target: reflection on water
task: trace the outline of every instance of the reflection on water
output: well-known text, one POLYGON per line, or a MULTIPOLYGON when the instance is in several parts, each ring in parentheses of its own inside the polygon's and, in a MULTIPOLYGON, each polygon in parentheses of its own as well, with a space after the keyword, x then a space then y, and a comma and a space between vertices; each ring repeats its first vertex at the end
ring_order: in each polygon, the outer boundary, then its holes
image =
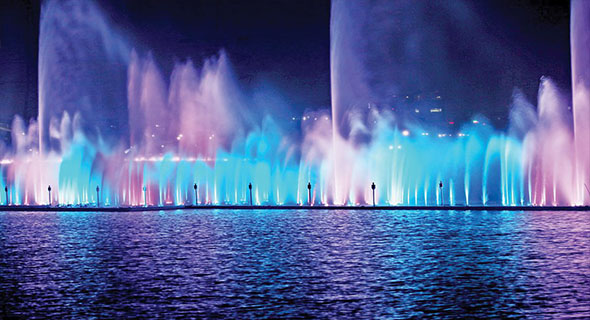
POLYGON ((533 318, 572 315, 590 318, 590 212, 476 212, 306 211, 190 210, 171 212, 118 213, 0 213, 0 317, 87 317, 114 318, 138 316, 143 318, 197 316, 239 318, 281 317, 400 318, 432 316, 525 317, 533 318))

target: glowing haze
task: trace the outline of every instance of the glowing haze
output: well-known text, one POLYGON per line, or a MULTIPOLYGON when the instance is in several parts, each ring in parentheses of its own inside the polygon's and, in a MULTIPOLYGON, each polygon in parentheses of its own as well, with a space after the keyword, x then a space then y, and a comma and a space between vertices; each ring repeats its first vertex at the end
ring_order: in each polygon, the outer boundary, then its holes
POLYGON ((250 202, 248 184, 252 184, 253 202, 257 204, 308 204, 307 184, 312 183, 312 204, 372 204, 371 182, 376 184, 377 204, 436 205, 575 205, 590 204, 590 55, 590 3, 573 0, 571 8, 571 34, 573 115, 569 110, 567 96, 548 78, 541 79, 537 107, 531 105, 517 90, 513 98, 510 127, 506 132, 474 122, 463 126, 457 135, 435 134, 413 123, 403 122, 391 111, 372 108, 370 102, 386 100, 383 92, 395 92, 400 77, 390 78, 380 65, 396 66, 405 62, 382 48, 369 45, 390 34, 392 21, 368 15, 411 3, 333 1, 331 19, 331 64, 332 110, 305 113, 302 119, 301 135, 280 127, 271 114, 262 114, 250 94, 241 89, 226 53, 222 51, 203 62, 186 61, 177 63, 170 75, 163 75, 151 54, 138 52, 108 21, 97 6, 87 1, 50 1, 45 2, 42 8, 39 51, 39 118, 27 122, 15 117, 12 130, 12 151, 2 155, 0 185, 8 191, 0 196, 3 204, 48 204, 51 193, 51 204, 124 206, 182 204, 244 204, 250 202))

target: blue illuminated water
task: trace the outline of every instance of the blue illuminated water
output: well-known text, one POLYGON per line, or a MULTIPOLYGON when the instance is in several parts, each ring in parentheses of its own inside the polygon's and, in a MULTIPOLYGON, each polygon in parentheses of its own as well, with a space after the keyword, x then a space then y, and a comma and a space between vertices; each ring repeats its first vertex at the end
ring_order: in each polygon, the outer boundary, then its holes
POLYGON ((442 317, 549 318, 571 316, 590 317, 590 214, 585 212, 322 211, 187 210, 167 212, 88 213, 0 213, 0 317, 106 318, 207 317, 244 318, 401 318, 435 316, 442 317))

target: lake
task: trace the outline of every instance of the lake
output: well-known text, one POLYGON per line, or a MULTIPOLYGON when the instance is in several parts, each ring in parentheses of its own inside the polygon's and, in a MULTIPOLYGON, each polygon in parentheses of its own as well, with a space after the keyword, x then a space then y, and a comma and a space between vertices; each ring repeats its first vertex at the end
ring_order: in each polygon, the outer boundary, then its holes
POLYGON ((447 318, 470 317, 523 318, 590 317, 590 212, 419 211, 249 210, 179 210, 154 212, 0 212, 0 318, 20 317, 25 318, 187 318, 393 318, 428 317, 447 318))

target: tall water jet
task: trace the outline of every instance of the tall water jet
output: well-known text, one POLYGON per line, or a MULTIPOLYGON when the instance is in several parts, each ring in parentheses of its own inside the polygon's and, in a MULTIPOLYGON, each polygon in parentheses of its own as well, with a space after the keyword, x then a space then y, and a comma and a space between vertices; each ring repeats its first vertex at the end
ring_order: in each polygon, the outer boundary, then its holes
POLYGON ((572 86, 575 148, 576 170, 576 203, 590 205, 590 52, 590 1, 580 0, 572 0, 571 5, 571 24, 570 28, 572 71, 572 86))
POLYGON ((112 141, 118 139, 127 132, 127 117, 118 110, 125 107, 125 78, 130 49, 119 34, 115 31, 100 10, 92 1, 72 0, 58 1, 43 1, 40 20, 38 75, 39 107, 39 148, 42 153, 62 149, 51 136, 50 128, 52 121, 57 122, 66 111, 71 115, 80 113, 84 121, 89 121, 82 126, 85 134, 95 139, 99 136, 112 141))
POLYGON ((351 151, 345 141, 350 138, 351 122, 350 117, 359 112, 365 110, 358 107, 371 101, 365 71, 363 53, 366 49, 366 40, 363 36, 363 29, 367 15, 366 10, 357 10, 366 7, 365 1, 356 2, 352 5, 344 1, 337 0, 332 1, 330 31, 330 47, 331 93, 332 143, 333 179, 329 187, 333 192, 330 196, 330 200, 341 205, 349 200, 346 192, 350 187, 350 181, 349 176, 341 176, 338 172, 349 172, 353 169, 348 165, 352 159, 348 159, 351 151))

